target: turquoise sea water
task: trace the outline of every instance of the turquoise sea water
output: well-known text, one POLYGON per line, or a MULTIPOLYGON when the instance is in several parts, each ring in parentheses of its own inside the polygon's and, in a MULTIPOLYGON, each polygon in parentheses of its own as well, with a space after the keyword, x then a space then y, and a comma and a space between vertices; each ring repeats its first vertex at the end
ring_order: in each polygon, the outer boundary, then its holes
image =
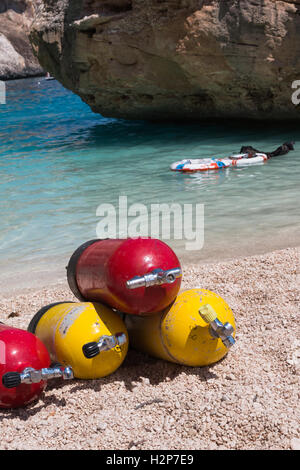
POLYGON ((138 202, 150 207, 152 203, 204 204, 205 225, 203 250, 190 252, 185 250, 185 240, 166 240, 182 260, 201 262, 259 253, 289 246, 299 245, 300 235, 299 183, 300 179, 300 127, 295 124, 257 124, 230 122, 221 124, 207 123, 153 123, 107 119, 93 113, 82 101, 55 81, 47 82, 40 78, 7 82, 7 105, 0 105, 0 184, 1 218, 0 234, 1 284, 2 288, 16 282, 19 286, 32 286, 36 281, 62 279, 69 257, 81 243, 96 237, 96 228, 100 218, 96 214, 97 207, 104 203, 112 203, 117 209, 120 195, 128 197, 128 206, 138 202), (241 145, 251 145, 262 150, 271 151, 287 140, 295 140, 296 150, 284 156, 250 167, 187 175, 171 172, 168 167, 172 162, 185 158, 220 157, 239 152, 241 145))

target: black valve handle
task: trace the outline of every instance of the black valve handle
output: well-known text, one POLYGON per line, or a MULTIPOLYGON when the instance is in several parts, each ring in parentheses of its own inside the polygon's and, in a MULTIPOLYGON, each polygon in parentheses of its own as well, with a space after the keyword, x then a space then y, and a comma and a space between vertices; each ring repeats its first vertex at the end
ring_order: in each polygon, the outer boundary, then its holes
POLYGON ((90 359, 97 356, 99 353, 99 347, 97 342, 89 342, 91 343, 86 343, 82 348, 83 353, 86 358, 90 359))
POLYGON ((10 389, 10 388, 14 388, 20 385, 21 383, 21 378, 20 373, 16 372, 9 372, 5 374, 4 374, 2 378, 2 382, 4 387, 10 389))

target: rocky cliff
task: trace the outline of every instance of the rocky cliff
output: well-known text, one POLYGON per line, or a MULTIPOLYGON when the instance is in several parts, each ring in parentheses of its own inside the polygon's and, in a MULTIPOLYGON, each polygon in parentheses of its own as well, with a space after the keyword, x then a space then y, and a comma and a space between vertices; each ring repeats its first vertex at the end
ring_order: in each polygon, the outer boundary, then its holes
POLYGON ((33 53, 29 38, 30 29, 37 10, 38 1, 26 0, 0 0, 0 79, 18 78, 41 74, 43 71, 36 58, 33 53))
POLYGON ((60 0, 41 0, 41 8, 36 17, 31 36, 32 43, 40 63, 68 88, 75 92, 96 111, 103 115, 131 119, 198 119, 211 117, 275 119, 290 118, 300 119, 300 106, 295 106, 291 100, 293 80, 300 80, 300 1, 254 0, 60 0))

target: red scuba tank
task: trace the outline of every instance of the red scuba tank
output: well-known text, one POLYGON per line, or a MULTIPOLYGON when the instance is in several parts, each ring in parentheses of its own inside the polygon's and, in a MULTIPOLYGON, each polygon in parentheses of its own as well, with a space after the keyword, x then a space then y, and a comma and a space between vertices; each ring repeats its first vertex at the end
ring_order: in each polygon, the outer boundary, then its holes
POLYGON ((36 400, 46 387, 47 381, 50 378, 67 375, 63 378, 71 378, 72 371, 65 369, 65 372, 58 366, 49 370, 50 362, 49 353, 41 340, 31 333, 21 329, 11 327, 0 323, 0 408, 15 408, 24 406, 36 400))
POLYGON ((141 315, 148 315, 161 311, 172 303, 176 297, 180 289, 182 273, 180 263, 176 255, 170 247, 160 240, 147 237, 138 237, 140 238, 93 240, 85 243, 76 250, 70 259, 67 269, 67 276, 70 288, 75 296, 82 301, 93 301, 105 303, 111 307, 125 313, 141 315))

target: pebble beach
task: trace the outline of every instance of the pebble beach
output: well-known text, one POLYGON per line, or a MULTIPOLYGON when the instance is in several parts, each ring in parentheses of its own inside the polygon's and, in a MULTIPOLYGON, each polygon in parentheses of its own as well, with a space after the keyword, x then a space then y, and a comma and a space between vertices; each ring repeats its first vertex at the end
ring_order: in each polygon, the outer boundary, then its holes
POLYGON ((0 2, 0 186, 1 215, 0 246, 0 451, 41 451, 94 450, 99 465, 186 464, 203 463, 199 451, 281 450, 293 457, 293 451, 300 450, 300 217, 299 192, 300 170, 300 1, 246 0, 241 2, 168 0, 81 0, 7 0, 0 2), (166 315, 131 322, 122 311, 149 314, 167 307, 166 315), (123 251, 119 240, 151 236, 153 242, 130 242, 123 251), (107 302, 107 307, 79 302, 75 296, 107 302), (60 305, 40 321, 50 304, 72 302, 69 306, 60 305), (156 243, 165 240, 177 257, 156 243), (99 252, 90 242, 101 241, 99 252), (28 327, 40 336, 39 340, 27 331, 28 327), (192 367, 187 364, 211 364, 205 367, 192 367), (161 358, 150 356, 151 347, 161 358))
MULTIPOLYGON (((52 450, 94 449, 99 450, 251 450, 300 450, 299 372, 300 368, 299 302, 300 298, 300 248, 288 248, 266 254, 207 264, 183 264, 182 290, 198 287, 208 289, 222 296, 233 310, 237 325, 236 343, 223 360, 209 367, 191 368, 156 359, 130 349, 124 363, 114 374, 102 379, 87 381, 74 379, 68 383, 58 379, 51 381, 38 401, 25 408, 14 410, 0 410, 0 449, 17 450, 25 449, 52 450)), ((65 281, 55 286, 23 290, 12 295, 7 292, 0 298, 0 322, 26 329, 32 317, 41 307, 53 302, 75 300, 65 281)))

